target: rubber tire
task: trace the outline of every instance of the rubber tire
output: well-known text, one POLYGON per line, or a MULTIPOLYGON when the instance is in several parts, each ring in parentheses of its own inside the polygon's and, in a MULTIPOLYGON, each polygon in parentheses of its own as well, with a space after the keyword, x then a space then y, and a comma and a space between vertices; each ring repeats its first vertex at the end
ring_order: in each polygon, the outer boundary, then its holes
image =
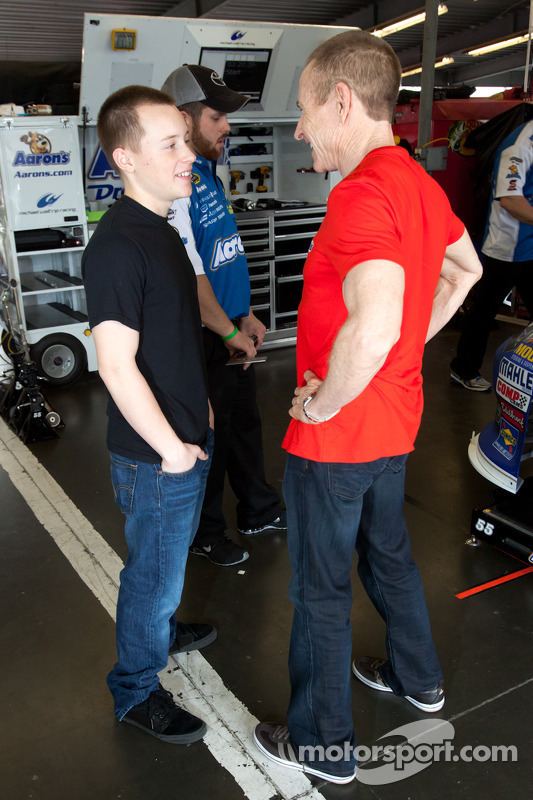
POLYGON ((52 385, 67 385, 73 383, 82 375, 85 370, 87 363, 86 351, 80 341, 75 337, 69 334, 59 333, 46 336, 30 348, 31 358, 35 363, 40 374, 52 385), (44 365, 47 352, 51 347, 59 345, 70 350, 73 361, 72 367, 67 374, 60 377, 55 376, 49 373, 44 365))

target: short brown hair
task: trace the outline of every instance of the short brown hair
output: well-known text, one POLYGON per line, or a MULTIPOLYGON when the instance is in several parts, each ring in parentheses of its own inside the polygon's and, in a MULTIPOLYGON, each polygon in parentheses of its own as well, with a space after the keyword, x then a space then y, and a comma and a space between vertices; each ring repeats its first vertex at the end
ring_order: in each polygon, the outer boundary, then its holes
POLYGON ((158 90, 148 87, 137 85, 131 85, 118 90, 109 96, 104 102, 98 115, 97 128, 100 143, 110 164, 117 166, 113 158, 113 151, 118 147, 128 147, 136 151, 144 132, 136 109, 142 105, 169 105, 175 107, 174 100, 168 95, 158 90))
POLYGON ((337 82, 344 82, 354 91, 370 118, 377 121, 384 120, 391 121, 398 94, 401 77, 401 68, 398 58, 390 45, 380 38, 363 31, 355 30, 339 34, 325 41, 312 52, 305 65, 312 71, 312 93, 319 106, 325 103, 337 82))
POLYGON ((197 121, 200 117, 207 106, 207 104, 202 101, 192 101, 178 106, 179 110, 185 112, 190 115, 193 120, 197 121))

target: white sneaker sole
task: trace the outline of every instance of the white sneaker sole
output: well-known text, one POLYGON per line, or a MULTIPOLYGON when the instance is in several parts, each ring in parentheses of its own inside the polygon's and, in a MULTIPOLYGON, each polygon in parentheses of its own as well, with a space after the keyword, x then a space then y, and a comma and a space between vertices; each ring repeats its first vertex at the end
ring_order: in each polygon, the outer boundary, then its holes
MULTIPOLYGON (((422 703, 411 696, 404 696, 402 697, 419 709, 427 713, 434 713, 442 709, 445 702, 445 697, 437 703, 431 705, 422 703)), ((392 689, 372 681, 359 672, 354 662, 352 665, 352 672, 362 683, 376 690, 392 693, 392 689)))
POLYGON ((265 757, 274 762, 282 766, 317 777, 326 781, 337 784, 347 784, 353 781, 357 775, 357 770, 350 776, 343 777, 339 776, 334 776, 298 762, 290 761, 277 756, 268 751, 258 739, 254 730, 253 738, 256 746, 265 757))
POLYGON ((409 696, 404 696, 404 698, 417 708, 427 713, 434 713, 442 709, 445 702, 444 696, 443 699, 437 703, 431 705, 422 703, 413 698, 409 696))

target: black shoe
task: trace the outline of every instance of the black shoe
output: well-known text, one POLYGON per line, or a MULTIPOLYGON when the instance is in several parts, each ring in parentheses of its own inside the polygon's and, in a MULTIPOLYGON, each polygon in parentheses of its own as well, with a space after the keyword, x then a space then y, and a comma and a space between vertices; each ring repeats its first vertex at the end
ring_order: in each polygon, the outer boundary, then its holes
POLYGON ((180 622, 176 622, 176 633, 174 641, 169 650, 169 654, 172 655, 203 649, 215 641, 217 637, 217 630, 213 625, 207 624, 188 624, 180 622))
MULTIPOLYGON (((364 684, 379 691, 392 692, 391 688, 385 681, 380 672, 380 668, 386 663, 385 659, 370 657, 362 657, 355 660, 352 665, 353 674, 364 684)), ((422 711, 433 713, 439 711, 444 706, 445 698, 443 687, 440 685, 431 690, 421 692, 411 695, 404 695, 405 699, 422 711)))
POLYGON ((233 566, 244 562, 249 558, 249 554, 247 550, 241 547, 226 537, 212 545, 192 545, 189 551, 193 554, 205 557, 213 563, 220 566, 233 566))
POLYGON ((207 730, 206 724, 201 720, 175 704, 171 693, 167 691, 160 685, 158 689, 152 692, 146 700, 130 709, 121 721, 135 726, 164 742, 188 745, 203 738, 207 730))
POLYGON ((297 770, 317 777, 323 780, 338 784, 348 784, 356 777, 356 771, 346 776, 332 774, 316 768, 298 759, 295 749, 290 740, 288 728, 280 724, 270 723, 259 723, 254 730, 254 740, 257 747, 267 758, 283 766, 297 770))
POLYGON ((238 532, 243 535, 250 536, 260 535, 264 533, 279 531, 287 531, 286 513, 283 509, 275 519, 256 527, 244 528, 238 528, 238 532))

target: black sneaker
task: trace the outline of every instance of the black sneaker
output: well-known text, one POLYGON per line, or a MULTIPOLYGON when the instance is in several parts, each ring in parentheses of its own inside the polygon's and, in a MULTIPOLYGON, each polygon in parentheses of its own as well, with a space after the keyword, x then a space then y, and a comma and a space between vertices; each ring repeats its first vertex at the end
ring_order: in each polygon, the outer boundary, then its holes
POLYGON ((169 649, 169 654, 172 655, 203 649, 215 641, 217 637, 217 630, 213 625, 207 624, 188 624, 180 622, 176 622, 176 635, 173 643, 169 649))
POLYGON ((254 740, 257 747, 267 758, 283 766, 288 767, 336 784, 348 784, 356 778, 356 770, 348 776, 336 775, 318 769, 302 761, 298 760, 295 749, 290 740, 288 729, 285 725, 271 723, 259 723, 254 730, 254 740))
POLYGON ((236 544, 225 536, 223 539, 211 545, 192 545, 189 551, 193 554, 205 557, 213 563, 220 566, 233 566, 244 562, 249 558, 249 554, 247 550, 236 544))
POLYGON ((152 692, 146 700, 130 709, 121 721, 138 727, 159 740, 173 744, 180 744, 187 745, 202 739, 207 731, 207 726, 203 721, 176 705, 173 699, 172 694, 159 685, 158 689, 152 692))
MULTIPOLYGON (((373 657, 362 657, 355 660, 352 665, 353 674, 364 684, 379 691, 392 692, 391 688, 385 681, 380 673, 380 669, 386 662, 387 660, 373 657)), ((421 692, 411 695, 405 695, 404 698, 419 709, 428 713, 433 713, 439 711, 444 706, 445 698, 443 687, 440 685, 431 690, 421 692)))
POLYGON ((264 533, 279 531, 287 531, 286 511, 282 511, 276 518, 271 521, 256 527, 245 528, 245 529, 238 528, 239 533, 246 536, 251 536, 260 535, 264 533))

